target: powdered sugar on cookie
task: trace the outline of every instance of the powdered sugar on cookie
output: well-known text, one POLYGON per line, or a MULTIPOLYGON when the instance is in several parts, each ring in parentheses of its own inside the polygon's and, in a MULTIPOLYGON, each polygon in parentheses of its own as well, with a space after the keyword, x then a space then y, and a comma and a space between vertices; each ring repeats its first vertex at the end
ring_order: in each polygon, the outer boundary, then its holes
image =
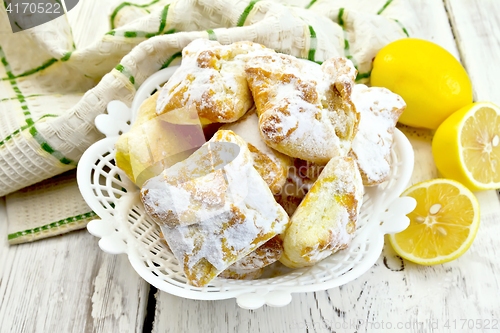
POLYGON ((148 180, 141 191, 141 198, 148 213, 162 228, 164 236, 174 255, 183 266, 186 274, 191 282, 196 285, 205 285, 219 273, 236 261, 242 258, 286 228, 288 221, 287 213, 275 202, 267 185, 253 167, 253 160, 245 142, 232 132, 220 130, 216 133, 213 138, 190 157, 166 170, 159 176, 148 180))
POLYGON ((290 225, 284 235, 284 252, 280 261, 288 267, 298 267, 311 266, 318 261, 341 249, 345 248, 350 244, 363 198, 363 189, 361 177, 355 161, 349 157, 337 157, 330 160, 291 218, 290 225))
POLYGON ((332 157, 346 155, 351 147, 351 142, 357 130, 358 116, 352 103, 350 95, 356 72, 352 62, 344 58, 333 58, 324 62, 321 66, 315 63, 299 60, 291 56, 280 54, 268 54, 254 57, 247 62, 246 69, 249 86, 252 91, 259 116, 260 131, 266 143, 273 148, 289 156, 320 163, 327 163, 332 157))
POLYGON ((254 166, 269 186, 273 194, 279 193, 285 183, 289 167, 293 164, 289 157, 271 148, 266 144, 261 135, 259 129, 259 120, 254 107, 251 110, 236 122, 223 125, 221 129, 233 131, 240 136, 246 141, 254 159, 254 166))
POLYGON ((364 185, 371 185, 383 182, 388 177, 390 170, 390 153, 392 146, 394 129, 399 118, 406 107, 405 101, 398 95, 393 93, 387 89, 375 87, 369 88, 364 85, 356 85, 353 90, 353 101, 357 110, 360 114, 360 122, 358 130, 353 142, 352 150, 359 165, 364 185))
POLYGON ((199 39, 192 42, 184 48, 182 55, 182 64, 162 89, 158 98, 156 112, 160 114, 191 105, 195 105, 203 124, 218 122, 233 122, 242 116, 253 104, 252 96, 248 90, 244 69, 247 60, 252 54, 265 52, 270 53, 275 51, 267 49, 260 44, 249 42, 240 42, 222 46, 219 42, 199 39))

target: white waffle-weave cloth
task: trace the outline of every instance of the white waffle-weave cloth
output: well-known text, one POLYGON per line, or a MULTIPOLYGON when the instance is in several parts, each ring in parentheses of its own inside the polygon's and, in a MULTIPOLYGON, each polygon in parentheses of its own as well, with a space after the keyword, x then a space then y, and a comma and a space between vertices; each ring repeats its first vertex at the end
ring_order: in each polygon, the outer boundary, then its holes
MULTIPOLYGON (((358 82, 366 83, 370 76, 372 61, 379 50, 390 42, 411 36, 418 37, 418 22, 412 11, 409 0, 240 0, 152 0, 154 1, 118 2, 112 6, 107 19, 69 26, 67 14, 40 26, 14 34, 10 30, 4 5, 0 9, 0 197, 73 169, 86 148, 103 137, 94 126, 94 117, 105 112, 107 104, 113 100, 121 100, 130 106, 137 89, 146 78, 162 68, 178 64, 181 59, 181 50, 194 39, 201 38, 216 40, 224 45, 243 40, 257 42, 281 52, 318 62, 337 56, 345 56, 352 60, 358 70, 358 82), (75 47, 72 35, 96 27, 108 26, 109 32, 95 38, 94 43, 82 48, 75 47)), ((83 201, 73 184, 66 179, 47 180, 43 185, 10 195, 7 199, 9 226, 9 237, 12 243, 33 240, 83 227, 93 213, 83 205, 63 202, 83 201), (62 199, 48 205, 48 193, 59 193, 62 199), (33 211, 43 206, 52 211, 41 217, 33 211), (80 223, 60 223, 75 216, 80 223), (21 214, 19 210, 30 211, 21 214)), ((96 6, 106 2, 94 0, 96 6)))

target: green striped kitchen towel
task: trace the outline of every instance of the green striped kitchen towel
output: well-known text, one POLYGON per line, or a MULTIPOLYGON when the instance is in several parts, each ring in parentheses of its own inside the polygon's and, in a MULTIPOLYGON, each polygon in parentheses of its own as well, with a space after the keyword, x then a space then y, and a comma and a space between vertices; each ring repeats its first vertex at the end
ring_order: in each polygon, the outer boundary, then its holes
MULTIPOLYGON (((80 10, 78 6, 106 6, 109 13, 106 19, 97 20, 90 17, 70 25, 67 15, 31 29, 13 34, 10 30, 4 6, 0 7, 0 197, 75 168, 85 149, 103 136, 94 127, 94 117, 105 112, 108 102, 117 99, 130 105, 137 89, 146 78, 160 69, 180 63, 181 49, 194 39, 207 38, 226 44, 242 40, 254 41, 281 52, 320 63, 333 56, 345 56, 352 60, 358 70, 358 82, 368 82, 370 75, 372 59, 381 48, 392 41, 410 36, 418 36, 418 23, 407 0, 210 0, 155 0, 119 2, 111 6, 108 1, 88 0, 81 1, 74 10, 80 10), (84 36, 93 42, 84 45, 74 40, 74 36, 84 36), (100 35, 93 31, 104 31, 100 35)), ((35 212, 18 216, 14 207, 26 206, 26 210, 35 210, 27 203, 45 195, 46 184, 53 184, 57 189, 62 180, 48 180, 41 188, 37 187, 10 195, 7 199, 7 209, 9 213, 9 237, 12 242, 22 242, 57 233, 56 229, 65 231, 83 226, 93 213, 79 206, 73 210, 67 210, 61 200, 50 205, 54 215, 42 220, 35 212)))

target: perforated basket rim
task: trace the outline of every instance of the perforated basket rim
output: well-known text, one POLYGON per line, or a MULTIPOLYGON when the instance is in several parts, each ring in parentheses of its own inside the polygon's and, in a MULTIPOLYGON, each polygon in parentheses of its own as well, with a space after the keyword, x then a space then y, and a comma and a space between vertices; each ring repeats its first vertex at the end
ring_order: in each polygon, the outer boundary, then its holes
MULTIPOLYGON (((129 261, 140 276, 160 290, 185 298, 203 300, 211 300, 224 299, 241 296, 246 293, 255 293, 264 295, 270 291, 283 291, 287 293, 318 291, 336 287, 348 283, 365 273, 376 261, 381 254, 384 242, 384 234, 389 231, 376 225, 378 216, 373 216, 374 224, 370 229, 374 228, 370 240, 375 248, 361 261, 356 263, 350 270, 335 278, 319 283, 291 286, 289 284, 264 286, 260 285, 221 291, 207 291, 206 287, 201 290, 189 290, 170 283, 153 274, 146 268, 138 252, 137 246, 132 246, 130 241, 125 247, 121 245, 114 248, 103 241, 111 236, 96 235, 102 238, 98 245, 107 253, 127 253, 129 261)), ((77 177, 81 193, 91 208, 104 220, 117 225, 121 223, 115 213, 118 207, 104 209, 100 203, 96 201, 96 197, 91 188, 90 177, 94 170, 96 159, 101 158, 102 150, 110 154, 114 154, 114 145, 119 137, 118 133, 111 133, 102 122, 96 119, 96 124, 101 132, 105 133, 108 137, 95 143, 83 155, 78 166, 77 177)), ((391 192, 385 194, 384 203, 379 203, 378 213, 391 207, 406 187, 410 179, 413 169, 413 148, 403 133, 395 128, 393 154, 397 155, 399 162, 399 178, 391 192)), ((162 70, 151 76, 141 85, 132 104, 132 109, 128 118, 135 119, 135 113, 143 101, 150 96, 152 91, 159 88, 160 84, 168 80, 171 74, 176 70, 177 66, 162 70)), ((226 285, 230 289, 235 286, 237 282, 232 281, 226 285)), ((308 267, 296 271, 309 271, 308 267)), ((91 225, 96 225, 101 220, 96 220, 91 225)), ((120 235, 125 238, 131 235, 120 235)), ((125 178, 126 175, 118 169, 125 178)), ((219 283, 219 287, 225 285, 219 283)), ((369 187, 373 189, 377 187, 369 187)), ((299 276, 307 276, 303 274, 299 276)))

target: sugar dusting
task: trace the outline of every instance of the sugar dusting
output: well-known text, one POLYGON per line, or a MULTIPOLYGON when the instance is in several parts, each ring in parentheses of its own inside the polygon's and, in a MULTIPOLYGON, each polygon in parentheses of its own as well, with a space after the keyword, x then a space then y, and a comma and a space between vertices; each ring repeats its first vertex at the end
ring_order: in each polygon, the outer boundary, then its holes
POLYGON ((360 122, 358 132, 353 141, 352 148, 355 155, 362 174, 365 185, 377 184, 383 182, 389 174, 390 170, 389 158, 393 140, 394 129, 399 117, 404 110, 406 105, 401 97, 384 88, 380 88, 376 87, 370 88, 364 85, 356 85, 353 90, 353 101, 356 108, 360 114, 360 122))
POLYGON ((246 255, 275 235, 282 232, 288 223, 288 218, 284 210, 275 202, 269 189, 253 166, 251 155, 244 141, 231 131, 219 131, 198 153, 166 170, 160 176, 150 179, 141 190, 141 196, 147 212, 161 227, 166 240, 175 256, 184 266, 184 270, 197 277, 191 281, 196 284, 203 279, 207 271, 199 269, 198 265, 205 260, 219 272, 246 255), (214 142, 232 142, 240 148, 239 155, 226 165, 220 164, 227 152, 227 147, 209 146, 214 142), (195 211, 195 216, 184 224, 183 213, 195 211), (185 180, 201 174, 207 175, 191 182, 185 180), (215 182, 220 184, 219 188, 210 186, 215 182), (221 184, 219 175, 225 180, 221 184))
POLYGON ((276 151, 271 148, 266 144, 261 135, 259 129, 259 119, 256 113, 255 108, 252 108, 240 119, 236 122, 222 126, 222 129, 230 130, 234 132, 246 141, 246 142, 251 144, 255 147, 261 152, 267 155, 271 158, 278 162, 276 155, 276 151))
POLYGON ((326 163, 331 157, 348 154, 357 123, 357 115, 350 99, 350 88, 354 83, 356 71, 351 61, 344 58, 333 58, 327 61, 322 65, 306 61, 301 61, 291 56, 279 54, 268 54, 254 57, 247 62, 246 71, 250 88, 253 94, 260 118, 260 129, 263 137, 267 144, 281 152, 290 156, 316 162, 326 163))
POLYGON ((251 55, 264 52, 274 52, 257 43, 241 42, 228 45, 222 45, 217 42, 203 39, 199 39, 192 42, 184 48, 182 55, 182 64, 162 88, 157 101, 156 113, 160 114, 189 105, 195 104, 201 118, 206 122, 232 122, 238 119, 252 106, 253 102, 246 81, 244 71, 246 62, 251 55))
POLYGON ((291 164, 291 159, 279 152, 269 147, 265 142, 260 133, 259 126, 259 120, 254 107, 236 122, 222 126, 221 129, 231 130, 240 136, 249 144, 249 148, 254 159, 254 165, 256 169, 266 182, 274 194, 280 192, 285 182, 289 167, 291 164))
POLYGON ((363 197, 363 189, 361 177, 355 161, 349 157, 338 157, 330 160, 311 189, 308 193, 291 218, 291 224, 285 233, 284 246, 285 250, 283 263, 290 267, 297 267, 310 266, 335 252, 348 246, 353 236, 354 227, 357 220, 363 197))
POLYGON ((308 261, 317 262, 322 260, 326 258, 332 254, 346 248, 350 244, 352 240, 353 234, 347 231, 348 227, 348 223, 352 222, 351 221, 347 209, 343 209, 340 213, 339 220, 338 229, 334 230, 337 231, 331 235, 331 239, 329 245, 325 248, 320 248, 319 243, 310 251, 302 256, 308 259, 308 261))
POLYGON ((237 271, 243 271, 248 270, 252 271, 269 265, 277 261, 281 257, 283 250, 282 241, 279 235, 273 238, 252 252, 247 256, 239 260, 229 267, 237 271))
POLYGON ((324 167, 323 165, 319 165, 314 163, 298 159, 295 159, 292 166, 289 169, 286 180, 279 194, 275 195, 276 200, 287 212, 291 217, 305 196, 319 176, 321 171, 324 167))

